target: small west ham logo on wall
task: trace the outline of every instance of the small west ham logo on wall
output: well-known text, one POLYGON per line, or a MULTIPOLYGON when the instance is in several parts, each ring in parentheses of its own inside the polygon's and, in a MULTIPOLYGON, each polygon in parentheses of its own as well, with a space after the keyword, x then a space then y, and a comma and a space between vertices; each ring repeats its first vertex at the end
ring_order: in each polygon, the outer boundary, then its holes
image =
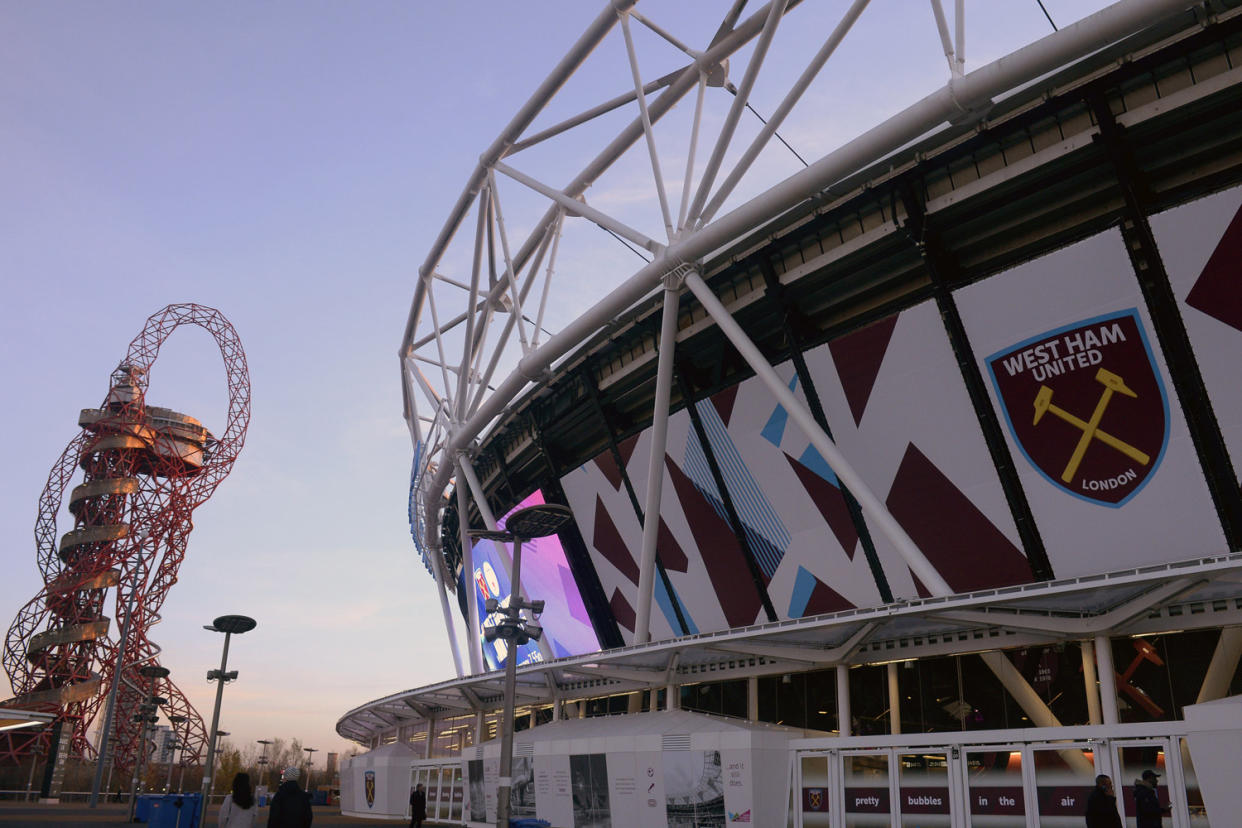
POLYGON ((1011 432, 1026 458, 1050 482, 1079 498, 1117 508, 1137 494, 1157 468, 1167 445, 1169 429, 1168 401, 1141 321, 1134 308, 1083 321, 1034 337, 988 357, 986 363, 1011 432))
POLYGON ((375 773, 372 769, 364 772, 364 787, 365 797, 368 808, 373 807, 375 798, 376 786, 375 773))

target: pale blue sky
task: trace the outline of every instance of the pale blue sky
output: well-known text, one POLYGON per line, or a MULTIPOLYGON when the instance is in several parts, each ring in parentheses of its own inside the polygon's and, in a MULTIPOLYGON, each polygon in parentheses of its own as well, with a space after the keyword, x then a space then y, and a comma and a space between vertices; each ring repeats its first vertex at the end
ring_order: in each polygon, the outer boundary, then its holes
MULTIPOLYGON (((0 599, 3 626, 40 587, 31 533, 46 472, 76 431, 77 411, 100 404, 111 372, 148 315, 172 302, 196 302, 220 309, 235 324, 248 354, 254 402, 247 445, 231 476, 199 512, 180 576, 150 637, 165 647, 164 663, 205 717, 214 692, 203 676, 218 660, 221 638, 200 628, 220 613, 252 614, 259 628, 235 641, 230 663, 241 679, 227 688, 221 726, 242 743, 279 735, 325 751, 347 748, 332 727, 345 710, 381 695, 447 678, 453 674, 433 582, 416 560, 404 514, 411 445, 401 414, 396 354, 418 268, 476 159, 600 7, 585 0, 453 3, 407 2, 1 2, 0 22, 0 264, 5 298, 0 309, 5 439, 0 445, 0 537, 5 563, 0 599)), ((853 60, 847 81, 822 89, 823 113, 791 125, 786 135, 810 157, 939 86, 946 76, 927 2, 876 0, 842 61, 853 60)), ((176 333, 153 370, 148 401, 197 416, 218 433, 223 427, 224 377, 211 339, 194 330, 176 333)), ((974 66, 1050 31, 1034 0, 972 0, 968 58, 974 66)), ((631 83, 616 42, 574 86, 615 95, 631 83)), ((639 4, 689 40, 715 29, 716 3, 673 4, 673 17, 639 4)), ((817 0, 809 0, 785 35, 800 41, 824 37, 817 0)), ((1104 4, 1063 0, 1045 3, 1060 24, 1104 4)), ((600 291, 582 275, 560 312, 572 312, 600 291)), ((755 106, 771 111, 777 94, 759 86, 755 106)))

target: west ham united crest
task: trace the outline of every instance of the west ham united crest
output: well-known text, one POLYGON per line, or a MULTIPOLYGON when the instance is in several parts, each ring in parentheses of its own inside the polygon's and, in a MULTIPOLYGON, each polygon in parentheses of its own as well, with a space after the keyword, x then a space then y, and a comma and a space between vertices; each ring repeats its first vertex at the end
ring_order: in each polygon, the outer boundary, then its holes
POLYGON ((1119 507, 1135 495, 1153 475, 1166 449, 1169 431, 1168 401, 1142 322, 1134 308, 1076 323, 1029 339, 988 357, 986 362, 1012 434, 1029 462, 1051 483, 1090 502, 1119 507))
POLYGON ((364 772, 364 787, 365 797, 368 808, 373 807, 376 789, 375 770, 368 770, 364 772))

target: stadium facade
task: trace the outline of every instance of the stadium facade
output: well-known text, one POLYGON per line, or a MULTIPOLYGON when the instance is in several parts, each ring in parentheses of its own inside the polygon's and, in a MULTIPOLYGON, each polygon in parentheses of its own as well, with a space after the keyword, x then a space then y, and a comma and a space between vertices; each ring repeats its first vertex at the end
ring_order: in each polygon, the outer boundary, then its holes
MULTIPOLYGON (((1155 768, 1175 826, 1229 825, 1240 804, 1226 777, 1239 748, 1242 635, 1242 384, 1242 16, 1235 4, 1125 0, 975 71, 963 71, 963 39, 933 2, 951 73, 947 86, 745 201, 733 188, 760 152, 725 151, 778 27, 795 25, 802 8, 734 9, 687 66, 643 85, 635 29, 680 46, 678 37, 622 2, 608 6, 485 154, 423 267, 401 352, 403 388, 415 451, 410 523, 440 594, 458 676, 370 701, 343 715, 336 730, 373 750, 342 768, 344 811, 398 815, 415 780, 430 785, 433 817, 472 824, 494 823, 502 665, 517 658, 519 721, 512 803, 517 813, 567 825, 1077 825, 1095 773, 1110 773, 1122 785, 1155 768), (573 524, 524 548, 521 592, 546 601, 543 639, 512 651, 482 637, 488 600, 510 597, 510 547, 468 536, 540 501, 569 506, 573 524), (602 227, 627 242, 646 262, 541 345, 554 264, 579 226, 602 227), (634 66, 634 93, 532 128, 562 85, 608 36, 623 41, 634 66), (583 195, 629 154, 650 160, 650 195, 668 232, 659 243, 583 195), (518 171, 522 153, 626 106, 617 134, 560 190, 541 182, 565 170, 518 171), (706 122, 720 125, 678 207, 660 169, 656 126, 684 97, 691 136, 706 122), (542 199, 525 241, 509 241, 498 178, 542 199), (702 101, 727 89, 725 114, 713 121, 702 101)), ((754 141, 762 147, 804 91, 800 78, 754 141)), ((808 65, 816 69, 867 3, 856 2, 808 65)), ((1133 825, 1133 797, 1119 806, 1133 825)))

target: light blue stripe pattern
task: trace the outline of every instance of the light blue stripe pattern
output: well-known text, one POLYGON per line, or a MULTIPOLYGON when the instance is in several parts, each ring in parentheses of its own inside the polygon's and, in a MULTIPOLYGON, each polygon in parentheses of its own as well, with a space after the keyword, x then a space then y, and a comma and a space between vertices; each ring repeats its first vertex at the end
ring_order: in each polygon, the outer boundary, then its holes
POLYGON ((731 496, 739 517, 745 525, 761 534, 767 543, 750 544, 760 568, 768 577, 772 577, 791 541, 790 534, 746 466, 711 400, 703 400, 696 405, 703 427, 731 496))

